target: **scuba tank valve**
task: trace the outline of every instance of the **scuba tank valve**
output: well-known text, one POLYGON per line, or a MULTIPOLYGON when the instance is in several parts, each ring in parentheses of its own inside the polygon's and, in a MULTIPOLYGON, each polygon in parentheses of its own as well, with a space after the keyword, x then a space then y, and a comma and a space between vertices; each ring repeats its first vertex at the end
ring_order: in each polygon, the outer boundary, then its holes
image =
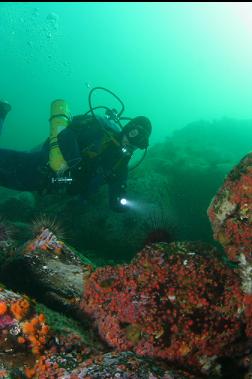
MULTIPOLYGON (((122 131, 124 127, 120 121, 127 121, 133 120, 129 117, 122 117, 125 108, 123 103, 121 99, 113 92, 103 87, 95 87, 90 90, 88 98, 89 109, 84 115, 85 118, 90 112, 94 119, 96 117, 95 110, 101 109, 105 110, 105 116, 108 120, 112 120, 119 125, 122 131), (120 103, 121 107, 120 111, 118 111, 114 108, 111 109, 106 106, 93 106, 93 95, 97 90, 106 92, 113 96, 116 100, 120 103)), ((124 155, 129 157, 133 154, 136 149, 129 146, 124 145, 121 150, 124 155)), ((133 170, 139 166, 145 158, 147 151, 147 146, 142 155, 138 161, 129 168, 129 172, 133 170)))

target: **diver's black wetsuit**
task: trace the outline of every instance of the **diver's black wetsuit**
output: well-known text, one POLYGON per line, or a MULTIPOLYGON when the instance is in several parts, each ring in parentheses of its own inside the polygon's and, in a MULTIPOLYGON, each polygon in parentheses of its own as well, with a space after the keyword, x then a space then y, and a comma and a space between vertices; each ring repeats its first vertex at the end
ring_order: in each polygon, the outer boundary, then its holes
MULTIPOLYGON (((122 196, 125 191, 128 171, 128 163, 131 156, 126 156, 122 153, 121 138, 121 131, 115 123, 102 117, 95 119, 91 117, 75 116, 69 126, 59 133, 58 138, 59 147, 65 160, 70 168, 70 174, 72 178, 72 183, 66 186, 68 193, 75 195, 79 194, 85 199, 95 192, 102 185, 107 183, 109 187, 109 201, 112 208, 116 203, 116 198, 122 196)), ((44 144, 40 151, 36 152, 22 152, 5 149, 0 149, 0 186, 22 191, 43 191, 44 189, 53 190, 52 177, 55 175, 48 165, 49 155, 49 139, 44 144)))

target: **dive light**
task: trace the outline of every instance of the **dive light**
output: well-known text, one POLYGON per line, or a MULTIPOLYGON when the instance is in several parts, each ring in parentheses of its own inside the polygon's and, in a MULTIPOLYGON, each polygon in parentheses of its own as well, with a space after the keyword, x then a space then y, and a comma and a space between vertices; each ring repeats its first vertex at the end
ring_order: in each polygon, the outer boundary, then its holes
POLYGON ((120 200, 120 204, 125 206, 125 204, 126 206, 128 202, 127 201, 125 198, 121 198, 120 200))

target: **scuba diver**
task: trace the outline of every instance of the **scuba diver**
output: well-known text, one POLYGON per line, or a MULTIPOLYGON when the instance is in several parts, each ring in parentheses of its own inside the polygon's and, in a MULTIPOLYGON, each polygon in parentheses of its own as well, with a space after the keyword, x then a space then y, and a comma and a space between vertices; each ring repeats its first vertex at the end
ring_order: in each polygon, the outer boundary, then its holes
MULTIPOLYGON (((6 149, 0 149, 0 186, 20 191, 35 191, 41 194, 59 192, 63 192, 73 196, 79 196, 84 203, 104 184, 108 184, 109 203, 111 210, 119 212, 124 211, 127 207, 125 198, 128 173, 128 164, 135 150, 139 149, 143 150, 143 155, 137 165, 141 163, 146 153, 152 128, 150 120, 144 116, 139 116, 132 119, 121 116, 124 109, 123 103, 114 93, 102 87, 95 87, 90 91, 89 98, 90 110, 83 115, 71 116, 67 104, 64 100, 56 100, 51 103, 50 128, 50 136, 44 143, 39 151, 24 152, 6 149), (92 102, 92 93, 97 90, 103 90, 113 95, 122 104, 122 110, 118 112, 103 106, 93 107, 92 102), (100 108, 106 110, 105 116, 97 115, 93 111, 100 108), (127 120, 126 126, 122 126, 121 120, 127 120)), ((12 107, 7 102, 0 102, 0 126, 2 125, 6 116, 12 107)))

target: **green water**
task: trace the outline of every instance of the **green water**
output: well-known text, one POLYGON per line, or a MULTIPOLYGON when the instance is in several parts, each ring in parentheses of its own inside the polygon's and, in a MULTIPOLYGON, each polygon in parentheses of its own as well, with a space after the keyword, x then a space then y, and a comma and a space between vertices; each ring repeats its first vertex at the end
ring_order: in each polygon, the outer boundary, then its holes
POLYGON ((154 128, 151 143, 162 140, 165 136, 193 121, 218 119, 224 117, 243 119, 252 119, 251 101, 252 97, 252 7, 251 3, 123 3, 77 3, 3 2, 0 6, 0 30, 1 54, 0 97, 7 99, 14 107, 6 122, 5 132, 1 138, 1 145, 13 148, 25 149, 37 144, 48 136, 48 119, 50 102, 57 97, 65 98, 69 103, 73 114, 83 113, 87 108, 88 86, 104 86, 116 92, 124 101, 126 108, 125 115, 132 116, 143 114, 151 118, 154 128))

